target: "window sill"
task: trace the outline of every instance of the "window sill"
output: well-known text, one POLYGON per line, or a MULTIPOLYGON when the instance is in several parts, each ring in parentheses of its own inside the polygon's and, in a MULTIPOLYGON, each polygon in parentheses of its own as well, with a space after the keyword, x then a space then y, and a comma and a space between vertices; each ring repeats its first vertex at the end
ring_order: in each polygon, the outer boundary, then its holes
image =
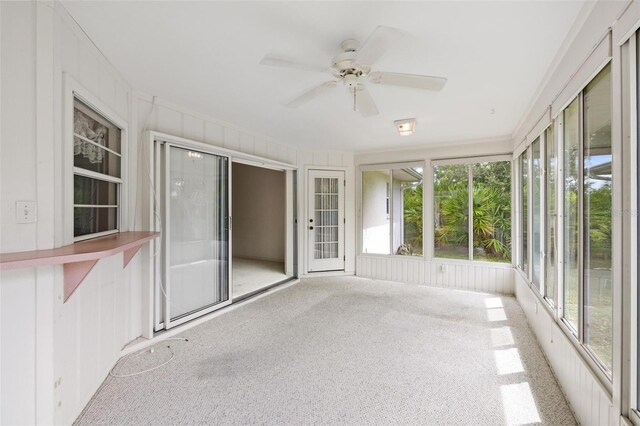
POLYGON ((123 251, 123 268, 127 265, 143 244, 159 236, 160 232, 124 232, 52 249, 8 253, 0 254, 0 270, 4 270, 53 265, 64 265, 64 300, 65 302, 90 271, 99 259, 112 256, 123 251))

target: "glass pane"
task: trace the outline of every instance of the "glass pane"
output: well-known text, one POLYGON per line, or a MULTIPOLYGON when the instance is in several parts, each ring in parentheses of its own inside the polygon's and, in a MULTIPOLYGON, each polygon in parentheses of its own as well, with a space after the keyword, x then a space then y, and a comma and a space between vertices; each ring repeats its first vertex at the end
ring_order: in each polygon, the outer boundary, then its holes
POLYGON ((80 136, 91 140, 117 153, 121 152, 121 130, 116 126, 104 117, 96 112, 90 107, 78 99, 74 99, 74 133, 80 136))
POLYGON ((169 295, 170 312, 172 320, 223 301, 228 300, 228 246, 229 236, 227 227, 228 209, 228 162, 226 158, 204 153, 196 153, 182 148, 170 147, 169 194, 168 206, 169 214, 168 232, 170 236, 169 257, 170 290, 169 295))
POLYGON ((339 229, 338 220, 338 190, 339 178, 315 178, 314 186, 316 194, 315 193, 314 232, 315 243, 314 256, 315 259, 329 259, 338 257, 338 233, 339 229))
POLYGON ((564 285, 564 317, 577 331, 578 319, 578 282, 579 278, 578 251, 578 228, 578 197, 580 173, 579 142, 578 102, 576 98, 563 112, 564 132, 564 215, 563 220, 564 244, 564 263, 563 267, 564 285))
POLYGON ((393 223, 392 230, 394 255, 422 255, 423 251, 423 178, 423 168, 417 168, 392 169, 392 198, 391 202, 392 210, 391 216, 393 223))
POLYGON ((511 257, 511 164, 508 160, 499 162, 491 162, 477 163, 472 166, 473 178, 473 242, 474 246, 473 255, 474 260, 479 260, 501 262, 509 262, 511 257))
POLYGON ((546 253, 545 262, 545 266, 544 293, 548 300, 555 301, 556 265, 557 242, 556 235, 557 205, 556 207, 556 185, 557 163, 553 128, 552 126, 547 129, 545 138, 546 150, 545 156, 546 184, 545 227, 545 249, 546 253))
POLYGON ((389 170, 377 170, 373 171, 363 171, 362 176, 362 253, 390 254, 391 241, 390 206, 390 195, 391 175, 389 170))
POLYGON ((120 164, 121 159, 116 155, 74 136, 74 166, 84 169, 114 177, 121 177, 120 164))
POLYGON ((612 364, 612 274, 611 245, 612 203, 611 196, 612 174, 611 129, 611 78, 610 67, 606 67, 586 88, 584 94, 584 199, 584 227, 584 266, 583 270, 584 284, 584 341, 610 371, 612 364))
POLYGON ((120 157, 109 152, 106 148, 119 154, 121 149, 121 130, 78 99, 74 99, 74 166, 115 177, 120 177, 120 157))
POLYGON ((80 207, 74 207, 74 237, 78 237, 108 231, 116 230, 117 228, 118 208, 104 208, 96 207, 92 208, 80 207))
POLYGON ((469 259, 469 226, 468 213, 469 209, 468 200, 468 165, 445 165, 443 166, 434 166, 434 201, 435 257, 444 258, 469 259))
POLYGON ((117 205, 118 191, 118 184, 85 177, 84 176, 74 175, 74 204, 91 205, 117 205))
POLYGON ((528 260, 529 256, 528 233, 528 184, 528 151, 525 151, 520 157, 519 165, 520 173, 520 184, 521 188, 520 197, 520 209, 521 213, 520 218, 520 229, 521 245, 519 266, 528 276, 528 260))
POLYGON ((532 224, 531 246, 532 256, 532 281, 540 292, 541 258, 541 179, 542 169, 540 139, 538 138, 532 143, 532 180, 531 178, 532 192, 531 208, 532 224))

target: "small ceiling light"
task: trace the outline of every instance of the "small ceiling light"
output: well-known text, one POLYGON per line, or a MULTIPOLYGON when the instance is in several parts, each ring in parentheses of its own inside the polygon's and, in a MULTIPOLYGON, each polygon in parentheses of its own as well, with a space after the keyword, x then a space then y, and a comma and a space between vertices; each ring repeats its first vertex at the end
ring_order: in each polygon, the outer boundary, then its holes
POLYGON ((415 118, 408 118, 410 119, 395 120, 394 123, 400 135, 406 136, 407 135, 411 135, 414 133, 416 122, 415 118))

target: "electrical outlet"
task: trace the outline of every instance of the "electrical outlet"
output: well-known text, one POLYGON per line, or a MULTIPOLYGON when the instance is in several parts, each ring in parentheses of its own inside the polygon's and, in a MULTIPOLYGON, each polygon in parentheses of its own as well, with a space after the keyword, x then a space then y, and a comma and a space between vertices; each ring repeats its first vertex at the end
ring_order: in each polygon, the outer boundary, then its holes
POLYGON ((20 224, 33 223, 37 222, 37 206, 36 201, 16 201, 16 223, 20 224))

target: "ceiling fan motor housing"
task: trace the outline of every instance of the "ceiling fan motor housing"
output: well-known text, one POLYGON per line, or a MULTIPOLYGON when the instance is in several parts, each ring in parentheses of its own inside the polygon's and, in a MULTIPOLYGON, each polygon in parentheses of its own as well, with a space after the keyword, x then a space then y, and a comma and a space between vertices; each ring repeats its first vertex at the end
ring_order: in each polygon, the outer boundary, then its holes
POLYGON ((357 40, 351 39, 347 39, 342 42, 341 45, 343 52, 339 54, 332 59, 332 67, 331 67, 333 75, 338 78, 344 79, 346 84, 352 87, 346 79, 347 76, 352 76, 357 77, 366 76, 370 70, 370 66, 356 63, 354 61, 358 47, 359 48, 360 44, 357 40))

